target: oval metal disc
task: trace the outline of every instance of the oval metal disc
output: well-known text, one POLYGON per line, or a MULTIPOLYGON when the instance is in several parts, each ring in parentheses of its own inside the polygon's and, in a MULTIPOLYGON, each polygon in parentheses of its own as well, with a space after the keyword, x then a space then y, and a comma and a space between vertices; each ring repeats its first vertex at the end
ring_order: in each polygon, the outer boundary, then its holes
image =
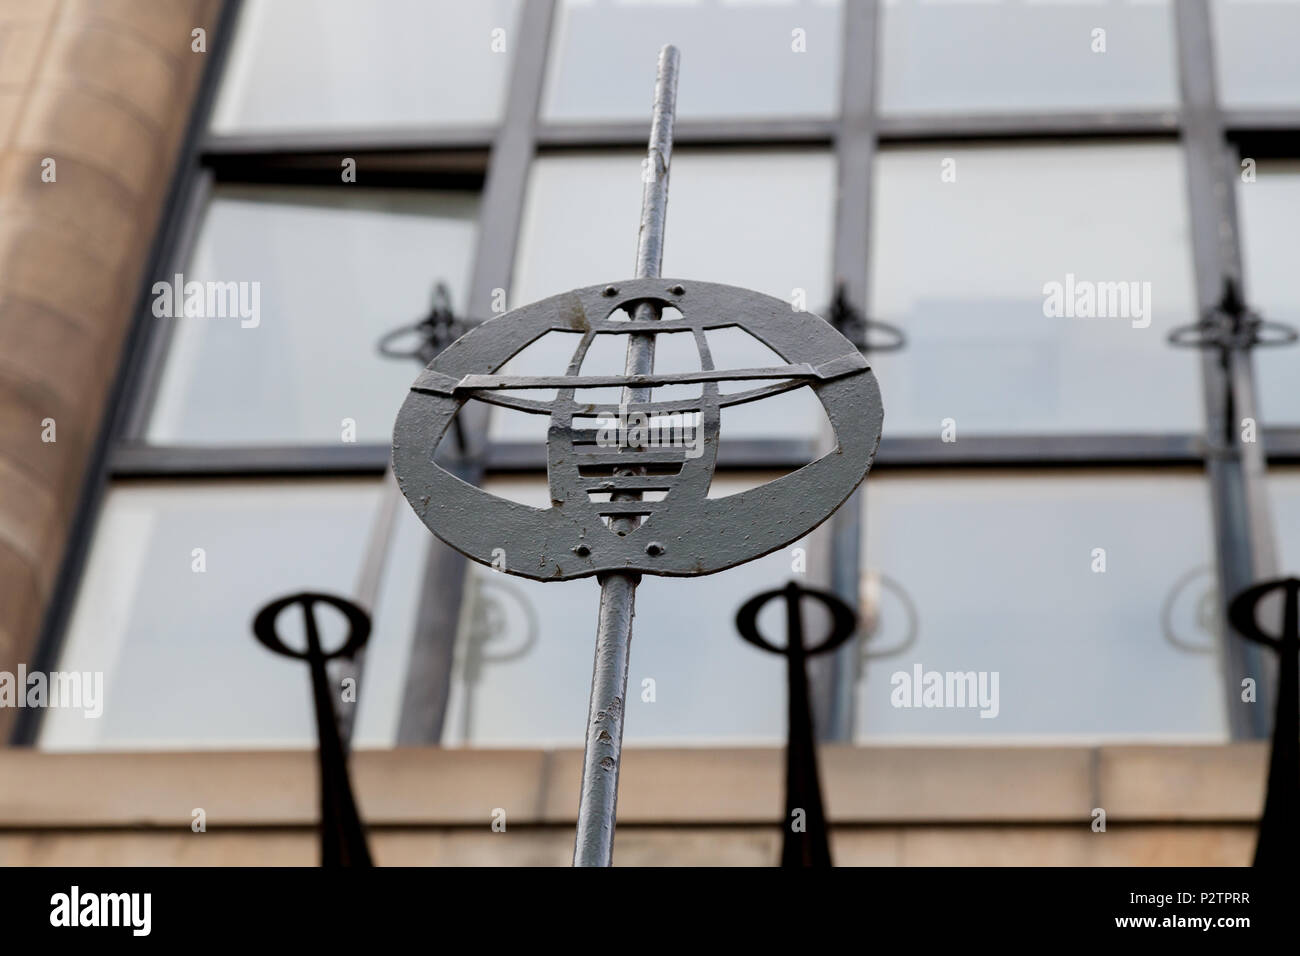
POLYGON ((538 580, 567 580, 615 570, 682 577, 716 572, 762 556, 803 537, 829 517, 864 479, 879 442, 883 412, 876 378, 857 349, 825 321, 776 298, 740 288, 698 281, 657 278, 629 280, 571 291, 530 304, 482 324, 453 343, 418 376, 395 422, 392 462, 402 492, 426 526, 453 548, 485 565, 504 552, 507 572, 538 580), (800 387, 810 387, 824 407, 838 442, 830 452, 796 471, 755 488, 723 498, 707 498, 717 456, 721 408, 759 400, 800 387), (538 509, 501 498, 459 479, 433 461, 433 452, 462 405, 471 398, 549 417, 548 476, 552 506, 538 509), (598 442, 596 429, 575 427, 575 421, 618 420, 619 405, 585 401, 586 389, 633 385, 653 388, 697 383, 702 391, 698 398, 625 406, 625 422, 639 411, 658 420, 691 414, 703 433, 693 447, 598 442), (581 375, 582 361, 597 335, 663 334, 691 332, 699 351, 701 372, 636 376, 581 375), (583 333, 564 376, 504 376, 496 373, 510 358, 550 331, 583 333), (735 326, 763 342, 787 364, 763 368, 716 367, 704 332, 735 326), (678 310, 683 317, 656 322, 628 321, 636 303, 648 301, 678 310), (640 514, 641 525, 625 535, 610 530, 606 518, 640 514), (620 502, 618 491, 666 491, 661 501, 620 502), (720 391, 719 382, 759 383, 740 391, 720 391))

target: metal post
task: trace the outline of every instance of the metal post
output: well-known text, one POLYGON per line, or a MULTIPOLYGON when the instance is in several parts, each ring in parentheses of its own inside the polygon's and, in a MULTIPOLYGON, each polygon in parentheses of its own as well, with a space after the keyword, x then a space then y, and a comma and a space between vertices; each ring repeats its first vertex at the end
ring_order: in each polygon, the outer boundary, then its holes
MULTIPOLYGON (((355 603, 366 611, 373 619, 377 610, 379 589, 390 552, 399 506, 402 496, 391 469, 386 470, 380 492, 380 498, 354 593, 355 603)), ((341 702, 337 705, 339 733, 344 753, 350 752, 360 698, 359 692, 365 664, 365 648, 361 647, 350 657, 337 657, 330 684, 336 694, 348 678, 354 681, 351 702, 341 702)))
MULTIPOLYGON (((574 866, 611 866, 617 796, 636 585, 641 578, 638 574, 611 574, 601 577, 601 594, 574 855, 574 866)), ((656 278, 661 272, 679 59, 678 49, 669 45, 660 50, 647 160, 643 175, 644 184, 636 260, 636 278, 656 278)), ((627 376, 653 373, 655 344, 654 334, 630 334, 625 367, 627 376)), ((624 387, 621 397, 624 405, 650 401, 649 387, 624 387)), ((662 318, 658 305, 643 302, 636 306, 634 321, 653 321, 662 318)), ((636 516, 611 517, 611 529, 625 535, 640 523, 636 516)), ((640 501, 641 492, 622 492, 610 497, 619 501, 640 501)), ((632 468, 617 473, 633 474, 632 468)))

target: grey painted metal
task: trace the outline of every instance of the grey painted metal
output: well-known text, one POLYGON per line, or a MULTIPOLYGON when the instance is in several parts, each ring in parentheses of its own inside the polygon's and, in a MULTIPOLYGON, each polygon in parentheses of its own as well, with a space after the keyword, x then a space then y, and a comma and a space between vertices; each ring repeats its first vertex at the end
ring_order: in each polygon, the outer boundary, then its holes
POLYGON ((669 278, 631 280, 573 290, 515 310, 466 334, 420 374, 400 412, 394 432, 393 463, 404 494, 427 527, 458 551, 484 564, 499 563, 504 548, 507 572, 539 580, 563 580, 618 571, 685 577, 723 570, 785 546, 824 522, 862 481, 879 440, 882 413, 878 386, 863 356, 828 323, 809 312, 794 312, 784 300, 729 286, 669 278), (836 438, 832 450, 796 471, 737 495, 712 499, 706 497, 715 464, 722 407, 776 394, 787 382, 720 396, 716 380, 773 375, 805 384, 822 403, 836 438), (547 448, 551 507, 538 509, 507 501, 456 479, 429 456, 470 396, 551 417, 547 448), (581 402, 563 377, 498 378, 493 373, 525 347, 553 330, 581 333, 567 382, 584 382, 576 373, 596 337, 633 330, 628 375, 586 378, 588 384, 627 386, 622 405, 581 402), (647 320, 622 321, 611 316, 619 310, 645 309, 648 303, 678 308, 683 318, 670 320, 677 333, 694 335, 704 371, 683 376, 636 373, 653 359, 642 341, 647 320), (610 421, 637 413, 698 412, 702 438, 690 448, 683 445, 602 448, 597 429, 575 427, 575 420, 610 421), (736 326, 763 342, 789 364, 778 369, 715 370, 705 331, 736 326), (683 379, 705 382, 698 400, 646 402, 649 385, 683 379), (668 493, 662 501, 641 503, 625 493, 640 489, 624 469, 655 465, 654 488, 668 493), (499 395, 495 388, 555 388, 556 398, 547 403, 499 395), (603 516, 649 515, 636 529, 606 528, 603 516), (608 492, 609 501, 591 500, 608 492))
POLYGON ((348 155, 363 153, 423 152, 433 150, 490 148, 496 138, 497 128, 490 125, 458 126, 428 125, 391 128, 344 128, 227 134, 209 133, 202 139, 201 154, 205 161, 234 156, 270 156, 281 154, 333 153, 346 151, 348 155))
MULTIPOLYGON (((1267 737, 1270 711, 1266 697, 1272 684, 1268 661, 1258 648, 1238 636, 1227 622, 1230 599, 1257 581, 1277 575, 1268 510, 1264 454, 1260 444, 1240 442, 1240 417, 1255 417, 1253 370, 1249 352, 1237 350, 1226 364, 1214 352, 1203 353, 1207 449, 1206 468, 1209 479, 1216 544, 1225 710, 1231 735, 1238 738, 1267 737), (1242 679, 1256 680, 1257 702, 1248 704, 1241 700, 1242 679), (1225 417, 1228 408, 1236 409, 1232 421, 1225 417)), ((1241 268, 1235 202, 1235 163, 1227 145, 1215 87, 1214 53, 1208 0, 1183 0, 1175 8, 1192 233, 1199 308, 1204 315, 1214 309, 1226 280, 1241 281, 1241 268)))
POLYGON ((1007 113, 986 114, 972 113, 877 116, 876 125, 880 142, 901 143, 967 139, 1136 137, 1176 134, 1179 126, 1179 115, 1176 110, 1162 111, 1007 113))
MULTIPOLYGON (((530 0, 522 5, 514 34, 515 52, 501 124, 496 132, 482 196, 467 314, 475 319, 491 316, 496 289, 510 289, 529 171, 535 148, 535 131, 556 0, 530 0)), ((399 745, 437 744, 441 739, 450 687, 456 632, 467 572, 462 556, 431 538, 426 558, 424 582, 406 674, 406 683, 399 715, 397 736, 399 745)), ((482 451, 487 442, 488 415, 465 414, 463 423, 471 453, 453 467, 460 480, 471 484, 483 480, 482 451)))
POLYGON ((392 451, 389 444, 351 443, 328 446, 279 445, 230 446, 157 445, 118 443, 111 451, 110 466, 114 478, 174 478, 270 477, 300 475, 317 476, 381 474, 388 466, 392 451))
MULTIPOLYGON (((626 690, 638 574, 618 573, 602 577, 574 852, 574 866, 612 866, 618 782, 626 705, 626 690)), ((679 52, 669 44, 659 54, 636 254, 636 278, 645 279, 661 275, 679 68, 679 52)), ((624 373, 631 378, 653 374, 656 337, 652 332, 629 335, 624 373)), ((631 315, 634 323, 661 321, 663 311, 653 299, 637 303, 631 315)), ((652 394, 648 385, 625 385, 622 394, 623 405, 648 404, 652 394)), ((614 533, 630 536, 641 522, 636 514, 611 516, 609 526, 614 533)), ((632 490, 610 494, 611 501, 641 501, 641 491, 632 490)), ((612 474, 629 477, 646 474, 645 467, 622 469, 615 467, 612 474)))
MULTIPOLYGON (((865 313, 868 306, 872 183, 877 133, 876 99, 879 5, 875 0, 845 4, 843 29, 841 124, 836 144, 838 182, 834 252, 834 287, 847 303, 865 313)), ((855 689, 862 632, 832 653, 810 663, 815 724, 820 740, 843 742, 853 740, 855 689)), ((852 609, 859 607, 859 584, 866 489, 860 489, 831 518, 829 588, 852 609)))
MULTIPOLYGON (((836 134, 837 124, 834 119, 775 118, 771 119, 720 119, 704 121, 679 121, 675 123, 674 138, 676 145, 706 146, 715 145, 830 145, 836 134)), ((585 123, 545 124, 538 129, 538 145, 548 149, 577 149, 639 147, 645 143, 644 123, 608 122, 585 123)))

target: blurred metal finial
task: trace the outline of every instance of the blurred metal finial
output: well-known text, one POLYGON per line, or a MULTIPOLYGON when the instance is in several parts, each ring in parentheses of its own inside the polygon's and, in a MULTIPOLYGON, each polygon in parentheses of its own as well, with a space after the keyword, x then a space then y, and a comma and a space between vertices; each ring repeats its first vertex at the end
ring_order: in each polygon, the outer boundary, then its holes
POLYGON ((372 862, 348 775, 346 750, 340 734, 334 699, 326 669, 326 661, 338 657, 351 658, 363 648, 370 635, 371 621, 366 611, 348 600, 328 594, 304 592, 280 598, 262 608, 255 617, 252 630, 258 641, 275 653, 307 662, 310 669, 317 727, 320 780, 320 806, 321 866, 326 867, 370 867, 372 862), (348 632, 342 646, 327 653, 322 646, 315 611, 316 604, 330 605, 342 613, 347 622, 348 632), (305 625, 305 650, 296 650, 284 642, 276 628, 277 620, 285 610, 294 605, 301 606, 305 625))
POLYGON ((786 812, 783 825, 782 867, 828 867, 832 865, 827 824, 820 787, 807 669, 807 658, 834 650, 856 632, 857 622, 854 611, 833 592, 805 588, 792 581, 783 588, 763 592, 749 599, 736 614, 736 627, 742 638, 759 648, 787 658, 788 726, 786 789, 786 812), (817 645, 805 646, 801 604, 806 597, 825 605, 832 618, 830 633, 817 645), (786 604, 786 642, 784 646, 774 645, 759 633, 756 620, 760 611, 769 601, 783 598, 786 604))
POLYGON ((881 352, 899 351, 906 346, 906 336, 902 329, 887 322, 868 318, 849 301, 845 285, 842 281, 838 286, 828 312, 828 322, 865 354, 881 352), (871 342, 871 334, 874 330, 886 335, 885 341, 871 342))
POLYGON ((1235 279, 1229 276, 1225 281, 1220 301, 1196 323, 1178 327, 1170 331, 1167 339, 1173 346, 1206 349, 1218 349, 1225 353, 1257 347, 1273 347, 1290 345, 1300 339, 1300 332, 1288 325, 1280 322, 1265 320, 1245 304, 1235 279))
POLYGON ((1274 867, 1292 866, 1300 853, 1300 579, 1293 577, 1262 582, 1239 593, 1231 602, 1228 615, 1232 626, 1245 638, 1272 648, 1278 654, 1279 666, 1277 696, 1268 779, 1264 808, 1260 821, 1254 865, 1274 867), (1258 605, 1277 592, 1284 593, 1285 600, 1281 631, 1276 635, 1267 634, 1257 625, 1256 614, 1258 605))

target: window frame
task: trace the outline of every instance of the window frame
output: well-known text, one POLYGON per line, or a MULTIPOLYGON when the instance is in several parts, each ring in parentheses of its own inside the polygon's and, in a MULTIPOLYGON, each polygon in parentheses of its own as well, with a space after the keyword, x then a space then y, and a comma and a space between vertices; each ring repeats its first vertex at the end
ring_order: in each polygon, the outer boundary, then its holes
MULTIPOLYGON (((535 155, 553 150, 645 147, 644 123, 546 123, 540 112, 559 0, 528 0, 520 5, 500 125, 243 134, 211 134, 208 125, 243 0, 226 0, 135 306, 135 315, 49 604, 33 667, 47 670, 56 665, 103 498, 113 480, 131 478, 379 475, 389 463, 387 445, 212 447, 149 445, 142 437, 167 350, 166 329, 149 315, 149 290, 155 277, 170 275, 190 252, 205 204, 216 184, 335 182, 343 156, 355 157, 366 172, 366 188, 479 188, 479 228, 473 258, 468 315, 490 314, 490 290, 511 285, 530 166, 535 155)), ((822 146, 833 152, 838 170, 831 275, 859 308, 868 302, 873 158, 879 145, 953 141, 1168 138, 1180 142, 1187 170, 1193 273, 1200 311, 1214 306, 1226 274, 1241 278, 1240 245, 1232 177, 1237 143, 1249 139, 1300 156, 1300 103, 1295 109, 1225 110, 1217 100, 1210 0, 1170 3, 1180 103, 1172 110, 893 115, 877 115, 880 0, 843 0, 841 25, 840 110, 832 119, 690 120, 675 127, 676 144, 724 147, 822 146)), ((885 438, 875 468, 1149 466, 1175 468, 1204 463, 1209 483, 1219 576, 1225 594, 1275 571, 1265 488, 1267 462, 1300 463, 1300 427, 1262 429, 1261 446, 1236 462, 1212 453, 1207 437, 1223 427, 1219 409, 1227 380, 1216 358, 1206 353, 1202 362, 1206 433, 983 436, 948 444, 929 438, 885 438)), ((466 560, 430 537, 424 589, 396 744, 440 744, 466 560)), ((819 731, 825 740, 851 740, 854 667, 849 645, 817 668, 812 683, 819 731)), ((829 585, 856 604, 864 486, 830 519, 829 585)), ((541 443, 489 441, 481 420, 470 431, 482 457, 463 469, 462 478, 476 483, 493 474, 546 473, 541 443)), ((718 467, 724 470, 785 469, 808 461, 809 442, 753 439, 723 442, 718 467)), ((1244 640, 1226 640, 1236 664, 1267 673, 1267 665, 1244 640)), ((32 746, 39 734, 39 713, 21 711, 13 742, 32 746)), ((1256 723, 1229 722, 1236 738, 1266 736, 1268 706, 1260 704, 1256 723)), ((1245 355, 1234 366, 1239 390, 1253 395, 1253 362, 1245 355)))

